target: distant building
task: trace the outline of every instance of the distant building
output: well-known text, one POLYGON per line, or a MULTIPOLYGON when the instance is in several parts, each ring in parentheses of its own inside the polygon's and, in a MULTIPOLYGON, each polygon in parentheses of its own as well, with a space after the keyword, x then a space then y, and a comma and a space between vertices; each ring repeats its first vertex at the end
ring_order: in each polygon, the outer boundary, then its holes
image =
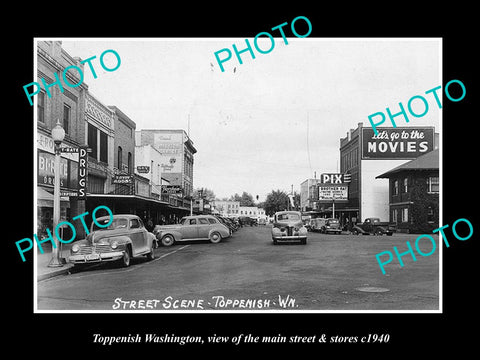
POLYGON ((251 207, 245 206, 240 206, 239 209, 239 216, 247 216, 259 219, 260 218, 266 218, 265 210, 261 208, 259 208, 255 206, 251 207))
POLYGON ((310 211, 318 209, 318 190, 317 186, 320 182, 320 179, 308 179, 300 184, 300 207, 301 211, 310 211))
POLYGON ((240 202, 238 201, 230 201, 214 200, 212 203, 213 209, 214 207, 214 212, 217 213, 222 216, 231 217, 235 216, 236 217, 240 216, 239 212, 240 208, 240 202))
POLYGON ((170 185, 176 185, 180 186, 185 197, 189 197, 193 191, 193 173, 194 155, 197 151, 194 146, 192 141, 184 130, 165 130, 157 129, 153 130, 147 129, 143 129, 135 133, 137 146, 141 146, 150 145, 158 151, 161 157, 160 166, 162 177, 169 181, 170 185))

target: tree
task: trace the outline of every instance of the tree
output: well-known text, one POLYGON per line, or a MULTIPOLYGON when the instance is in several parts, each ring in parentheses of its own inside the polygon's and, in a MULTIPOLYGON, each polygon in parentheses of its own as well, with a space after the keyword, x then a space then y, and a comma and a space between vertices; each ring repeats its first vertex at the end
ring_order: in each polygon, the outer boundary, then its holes
POLYGON ((275 190, 277 191, 272 190, 267 196, 264 203, 264 210, 267 215, 272 216, 275 212, 280 211, 286 210, 288 207, 289 199, 287 193, 281 190, 275 190))
POLYGON ((238 201, 240 202, 240 206, 255 206, 254 200, 252 195, 244 191, 241 196, 240 194, 236 193, 230 197, 229 201, 238 201))

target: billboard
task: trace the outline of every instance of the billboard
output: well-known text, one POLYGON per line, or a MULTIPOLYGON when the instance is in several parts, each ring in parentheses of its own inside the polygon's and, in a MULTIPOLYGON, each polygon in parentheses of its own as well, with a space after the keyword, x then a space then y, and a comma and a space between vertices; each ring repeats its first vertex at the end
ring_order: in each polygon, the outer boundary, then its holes
POLYGON ((434 127, 415 127, 379 128, 376 136, 372 127, 362 128, 362 159, 413 159, 430 151, 434 150, 434 127))
POLYGON ((338 201, 348 201, 348 185, 318 185, 319 194, 318 201, 321 202, 332 202, 333 200, 338 201))

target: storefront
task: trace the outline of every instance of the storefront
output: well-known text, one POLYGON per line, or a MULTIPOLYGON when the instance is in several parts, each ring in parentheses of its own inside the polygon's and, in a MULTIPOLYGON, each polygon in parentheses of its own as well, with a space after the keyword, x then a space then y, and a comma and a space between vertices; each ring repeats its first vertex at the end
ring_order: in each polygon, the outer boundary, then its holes
MULTIPOLYGON (((52 230, 53 226, 53 203, 54 181, 55 146, 53 140, 49 134, 42 130, 37 130, 37 156, 36 163, 37 185, 36 189, 37 203, 37 235, 41 237, 46 235, 46 228, 52 230)), ((63 152, 60 158, 60 189, 62 194, 76 194, 78 187, 78 153, 70 152, 72 153, 63 152)), ((74 197, 66 196, 61 196, 60 207, 60 221, 67 221, 71 220, 72 212, 75 217, 78 211, 83 212, 83 203, 79 201, 74 197)), ((75 151, 76 145, 66 143, 62 143, 62 148, 75 151)), ((68 229, 65 231, 72 231, 68 229)))

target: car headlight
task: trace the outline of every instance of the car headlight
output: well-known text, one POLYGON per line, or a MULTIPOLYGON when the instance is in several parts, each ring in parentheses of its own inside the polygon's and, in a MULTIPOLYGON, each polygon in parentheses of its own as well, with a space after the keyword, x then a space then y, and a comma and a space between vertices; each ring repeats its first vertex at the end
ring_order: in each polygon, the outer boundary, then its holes
POLYGON ((78 252, 80 248, 78 244, 74 244, 71 249, 72 252, 74 253, 78 252))
POLYGON ((112 241, 110 244, 110 245, 112 249, 116 249, 118 246, 118 242, 116 241, 112 241))

